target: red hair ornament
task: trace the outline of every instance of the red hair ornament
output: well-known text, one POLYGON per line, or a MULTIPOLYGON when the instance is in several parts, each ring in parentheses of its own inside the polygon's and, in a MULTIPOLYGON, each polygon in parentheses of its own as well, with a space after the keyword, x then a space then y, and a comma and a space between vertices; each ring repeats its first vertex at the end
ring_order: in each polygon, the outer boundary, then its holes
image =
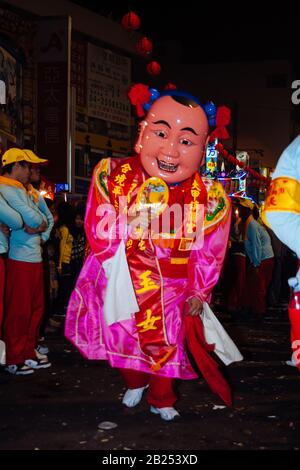
POLYGON ((144 104, 149 102, 149 101, 151 97, 151 93, 148 86, 141 84, 134 84, 130 89, 128 93, 128 96, 130 101, 133 106, 136 106, 136 112, 138 117, 143 117, 145 114, 143 107, 144 104))
POLYGON ((217 110, 216 119, 216 127, 212 133, 210 135, 210 141, 211 141, 217 138, 223 140, 225 140, 229 138, 229 134, 226 127, 227 126, 229 125, 231 118, 231 111, 228 107, 224 106, 220 106, 217 110))

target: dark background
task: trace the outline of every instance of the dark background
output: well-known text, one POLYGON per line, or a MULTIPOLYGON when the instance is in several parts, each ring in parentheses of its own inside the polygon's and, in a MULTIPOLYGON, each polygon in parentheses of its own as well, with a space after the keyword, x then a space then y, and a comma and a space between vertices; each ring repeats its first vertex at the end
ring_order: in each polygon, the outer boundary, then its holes
POLYGON ((120 23, 122 16, 132 9, 141 17, 141 25, 140 32, 153 40, 155 54, 163 53, 163 42, 170 40, 179 40, 182 45, 181 63, 198 63, 241 60, 245 61, 271 59, 289 59, 299 66, 299 26, 300 22, 299 7, 291 2, 281 2, 277 5, 265 2, 242 2, 238 4, 231 2, 220 4, 216 2, 183 2, 175 7, 171 1, 149 2, 141 0, 122 2, 91 0, 74 0, 73 2, 120 23))

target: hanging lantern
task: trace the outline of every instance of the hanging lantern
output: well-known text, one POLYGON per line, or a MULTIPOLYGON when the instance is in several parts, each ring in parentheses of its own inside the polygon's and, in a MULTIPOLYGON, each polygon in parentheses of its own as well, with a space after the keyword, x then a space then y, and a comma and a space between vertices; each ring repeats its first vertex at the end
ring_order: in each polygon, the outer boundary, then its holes
POLYGON ((123 17, 121 21, 122 26, 126 29, 130 31, 132 30, 136 30, 140 28, 141 23, 140 19, 138 15, 132 11, 131 11, 126 14, 123 17))
POLYGON ((168 82, 166 86, 163 88, 166 90, 173 90, 177 89, 177 87, 174 83, 170 82, 168 82))
POLYGON ((151 75, 158 75, 161 71, 161 67, 159 63, 155 61, 151 61, 153 62, 148 63, 147 68, 147 72, 151 75))
POLYGON ((136 46, 136 48, 139 54, 143 55, 141 56, 146 56, 150 54, 152 52, 153 44, 152 46, 152 41, 146 37, 142 37, 137 43, 136 46))

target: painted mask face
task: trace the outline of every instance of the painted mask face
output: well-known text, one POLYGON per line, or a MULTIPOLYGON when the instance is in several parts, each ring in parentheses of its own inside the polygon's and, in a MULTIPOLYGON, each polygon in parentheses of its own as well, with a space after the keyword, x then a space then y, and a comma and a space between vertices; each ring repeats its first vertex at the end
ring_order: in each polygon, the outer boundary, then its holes
POLYGON ((202 163, 204 151, 208 135, 208 124, 206 116, 200 105, 194 108, 179 103, 169 96, 164 96, 156 101, 149 111, 145 121, 141 123, 141 131, 135 147, 136 152, 140 154, 141 162, 146 172, 151 176, 159 177, 168 183, 174 183, 184 181, 197 171, 202 163))

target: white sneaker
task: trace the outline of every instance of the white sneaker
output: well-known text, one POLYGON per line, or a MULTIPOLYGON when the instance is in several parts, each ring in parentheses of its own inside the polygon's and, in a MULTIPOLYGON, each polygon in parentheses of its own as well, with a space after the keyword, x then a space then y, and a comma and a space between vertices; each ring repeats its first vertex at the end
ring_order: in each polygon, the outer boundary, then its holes
POLYGON ((177 417, 180 417, 180 415, 176 409, 172 407, 168 407, 158 408, 151 406, 150 409, 151 412, 155 414, 159 414, 163 420, 170 421, 177 417))
POLYGON ((35 360, 31 359, 25 360, 25 364, 33 369, 38 369, 47 368, 51 366, 51 364, 46 355, 46 357, 39 359, 38 358, 35 360))
POLYGON ((294 362, 293 354, 291 357, 291 360, 289 360, 285 361, 286 365, 294 367, 297 367, 297 365, 295 361, 294 362))
POLYGON ((129 389, 126 391, 122 400, 122 403, 128 407, 134 407, 138 404, 139 404, 142 398, 143 393, 146 388, 148 388, 148 384, 147 386, 135 389, 129 389))
POLYGON ((5 370, 11 374, 16 375, 29 375, 35 372, 34 371, 29 365, 23 364, 15 365, 17 364, 13 365, 9 365, 5 367, 5 370))
POLYGON ((36 351, 35 352, 37 359, 48 359, 48 358, 47 354, 43 353, 42 354, 38 348, 34 350, 36 351))
POLYGON ((39 344, 36 349, 39 353, 43 355, 47 355, 49 352, 49 348, 44 344, 45 345, 39 344))

